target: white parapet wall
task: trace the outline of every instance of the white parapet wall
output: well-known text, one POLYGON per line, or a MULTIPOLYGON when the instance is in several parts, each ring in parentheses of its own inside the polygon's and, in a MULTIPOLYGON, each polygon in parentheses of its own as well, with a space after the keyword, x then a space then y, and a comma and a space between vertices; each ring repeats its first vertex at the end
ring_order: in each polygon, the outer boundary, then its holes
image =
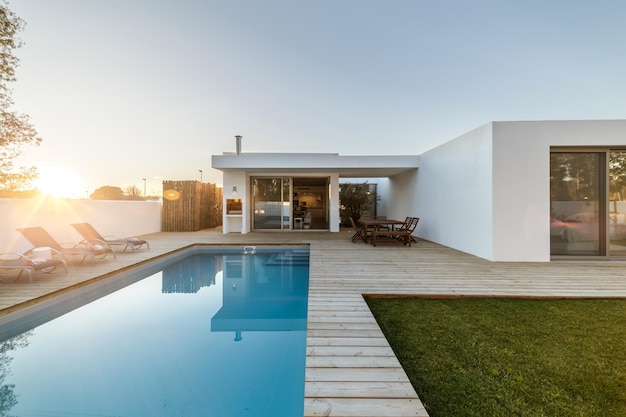
POLYGON ((123 201, 101 200, 80 200, 49 198, 42 199, 0 199, 0 252, 17 252, 21 253, 33 247, 16 229, 20 228, 40 226, 46 229, 59 243, 76 242, 81 241, 81 236, 69 225, 73 223, 90 222, 102 235, 113 235, 121 237, 128 237, 149 234, 161 231, 161 223, 162 203, 158 201, 123 201))
POLYGON ((488 124, 420 155, 420 167, 417 173, 400 175, 391 178, 394 199, 397 203, 394 210, 404 210, 393 214, 396 218, 406 215, 420 218, 415 234, 425 239, 493 261, 493 228, 492 155, 492 125, 488 124))

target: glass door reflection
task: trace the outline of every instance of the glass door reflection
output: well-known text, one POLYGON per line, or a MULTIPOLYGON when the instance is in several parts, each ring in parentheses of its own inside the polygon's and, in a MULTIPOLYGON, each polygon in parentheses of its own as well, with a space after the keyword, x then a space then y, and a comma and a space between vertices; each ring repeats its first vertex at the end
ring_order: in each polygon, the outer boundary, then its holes
POLYGON ((619 151, 611 151, 609 154, 609 211, 609 253, 613 256, 626 256, 626 151, 621 150, 619 151))
POLYGON ((552 152, 550 164, 550 191, 551 217, 550 221, 551 255, 558 255, 601 256, 606 255, 606 208, 605 177, 606 152, 552 152))
POLYGON ((265 178, 256 177, 252 178, 253 198, 253 229, 258 230, 289 230, 291 222, 290 185, 290 179, 277 177, 265 178))

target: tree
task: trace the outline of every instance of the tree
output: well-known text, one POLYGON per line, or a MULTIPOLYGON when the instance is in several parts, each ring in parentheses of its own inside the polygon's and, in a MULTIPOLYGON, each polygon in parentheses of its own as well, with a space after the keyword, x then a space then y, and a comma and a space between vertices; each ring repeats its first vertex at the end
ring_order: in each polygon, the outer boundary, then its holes
POLYGON ((611 151, 609 159, 609 169, 610 191, 610 199, 613 200, 623 201, 626 197, 626 152, 620 151, 611 151))
POLYGON ((104 186, 95 190, 90 196, 91 199, 96 200, 123 200, 123 193, 121 188, 113 186, 104 186))
POLYGON ((18 402, 18 398, 15 392, 15 384, 6 384, 5 379, 11 375, 11 371, 10 366, 13 358, 9 353, 10 351, 17 350, 27 347, 30 344, 28 338, 33 335, 33 331, 31 330, 0 343, 0 416, 8 416, 10 411, 18 402))
POLYGON ((0 191, 9 192, 22 189, 33 180, 37 178, 38 173, 35 167, 14 167, 14 160, 22 154, 22 147, 29 144, 38 146, 41 140, 32 124, 28 115, 10 111, 13 101, 11 96, 12 90, 8 87, 8 83, 16 81, 15 72, 20 60, 14 55, 14 50, 22 46, 22 42, 17 35, 24 29, 25 23, 10 10, 5 1, 0 1, 0 191))
POLYGON ((340 215, 342 224, 347 225, 351 224, 347 218, 352 217, 355 222, 364 214, 372 213, 377 200, 376 193, 372 192, 370 185, 366 182, 361 184, 356 184, 350 183, 340 184, 339 193, 339 198, 341 210, 340 215))
POLYGON ((133 185, 129 186, 125 189, 125 191, 126 199, 131 200, 143 200, 145 199, 142 192, 137 186, 133 185))
POLYGON ((550 191, 551 200, 556 201, 577 201, 592 200, 598 198, 597 193, 596 180, 598 176, 597 168, 598 164, 598 156, 593 153, 587 153, 565 152, 563 153, 555 152, 550 154, 550 191))

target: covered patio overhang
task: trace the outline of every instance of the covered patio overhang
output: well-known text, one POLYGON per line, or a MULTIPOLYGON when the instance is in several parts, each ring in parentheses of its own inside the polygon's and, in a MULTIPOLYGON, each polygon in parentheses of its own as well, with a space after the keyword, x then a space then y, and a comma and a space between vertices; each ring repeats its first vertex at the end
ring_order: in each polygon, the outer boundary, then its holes
POLYGON ((339 232, 339 179, 344 178, 387 178, 418 169, 419 156, 415 155, 347 156, 331 153, 225 153, 212 156, 212 167, 223 172, 224 208, 229 200, 240 200, 242 212, 230 215, 226 209, 223 218, 224 233, 238 232, 246 233, 251 230, 252 191, 250 184, 251 178, 272 176, 289 177, 323 177, 328 179, 328 231, 339 232))

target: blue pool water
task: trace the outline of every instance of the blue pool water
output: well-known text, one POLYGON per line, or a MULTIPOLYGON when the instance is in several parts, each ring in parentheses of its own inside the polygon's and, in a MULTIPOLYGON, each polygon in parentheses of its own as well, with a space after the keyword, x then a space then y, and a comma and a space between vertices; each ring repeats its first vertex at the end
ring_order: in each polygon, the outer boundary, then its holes
POLYGON ((162 266, 161 270, 142 279, 133 276, 127 280, 136 282, 27 331, 0 344, 0 416, 8 415, 20 417, 41 416, 299 416, 303 416, 308 282, 308 248, 292 247, 286 250, 258 247, 255 255, 243 254, 240 248, 220 253, 198 253, 162 266))

